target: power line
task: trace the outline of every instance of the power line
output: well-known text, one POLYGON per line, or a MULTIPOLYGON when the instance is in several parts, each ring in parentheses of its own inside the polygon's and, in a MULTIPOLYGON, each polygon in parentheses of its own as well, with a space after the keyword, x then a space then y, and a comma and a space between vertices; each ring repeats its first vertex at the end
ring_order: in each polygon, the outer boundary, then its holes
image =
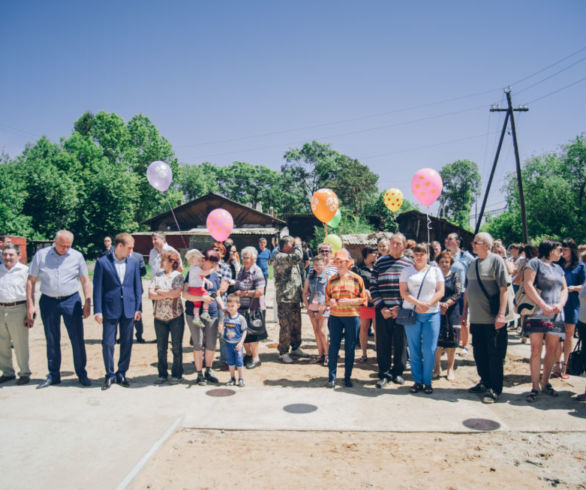
POLYGON ((532 100, 526 103, 527 104, 531 104, 535 102, 556 94, 562 91, 572 87, 586 80, 586 76, 572 83, 561 88, 546 94, 542 96, 532 100))
POLYGON ((554 77, 580 63, 585 60, 586 60, 586 56, 577 61, 554 73, 518 91, 517 93, 520 93, 530 89, 554 77))
POLYGON ((578 50, 547 66, 535 72, 534 73, 509 84, 510 86, 514 86, 539 74, 551 68, 585 50, 586 50, 586 45, 578 50))

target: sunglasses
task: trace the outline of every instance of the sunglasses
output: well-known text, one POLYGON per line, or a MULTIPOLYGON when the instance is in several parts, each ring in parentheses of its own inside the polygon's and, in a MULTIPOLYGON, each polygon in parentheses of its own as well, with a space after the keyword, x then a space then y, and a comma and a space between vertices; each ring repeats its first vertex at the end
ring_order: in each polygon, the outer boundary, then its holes
POLYGON ((323 250, 319 250, 317 251, 321 254, 330 254, 331 252, 330 250, 322 249, 323 250))

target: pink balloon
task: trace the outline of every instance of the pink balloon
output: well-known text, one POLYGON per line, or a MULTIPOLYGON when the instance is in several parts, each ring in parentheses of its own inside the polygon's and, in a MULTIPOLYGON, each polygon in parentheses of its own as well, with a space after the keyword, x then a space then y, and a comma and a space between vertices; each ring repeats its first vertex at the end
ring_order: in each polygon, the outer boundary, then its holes
POLYGON ((411 186, 412 191, 416 199, 424 206, 429 206, 435 202, 440 196, 443 186, 441 177, 436 170, 428 168, 424 168, 417 171, 412 179, 411 186))
POLYGON ((209 232, 214 239, 219 242, 224 242, 232 232, 234 223, 231 214, 226 210, 222 208, 217 208, 209 213, 206 222, 206 226, 209 232))

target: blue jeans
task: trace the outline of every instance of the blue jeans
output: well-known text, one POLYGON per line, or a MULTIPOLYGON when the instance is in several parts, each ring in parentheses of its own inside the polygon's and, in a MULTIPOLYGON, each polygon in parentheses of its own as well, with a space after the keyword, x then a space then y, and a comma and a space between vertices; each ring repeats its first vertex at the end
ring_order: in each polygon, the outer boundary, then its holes
POLYGON ((357 334, 360 328, 360 317, 340 317, 330 316, 328 324, 330 335, 330 342, 328 356, 329 381, 336 379, 338 353, 340 349, 342 337, 344 334, 345 346, 345 380, 351 377, 355 354, 355 349, 357 334))
POLYGON ((421 383, 431 386, 433 368, 434 366, 441 321, 440 312, 434 313, 416 313, 416 324, 404 326, 409 346, 411 369, 413 380, 417 383, 421 383))

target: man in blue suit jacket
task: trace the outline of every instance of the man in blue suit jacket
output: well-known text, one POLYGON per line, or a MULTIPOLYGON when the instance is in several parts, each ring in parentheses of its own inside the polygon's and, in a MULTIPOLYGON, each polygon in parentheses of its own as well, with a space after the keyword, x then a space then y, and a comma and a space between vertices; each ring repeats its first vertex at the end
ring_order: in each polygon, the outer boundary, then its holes
POLYGON ((95 265, 93 283, 94 310, 96 321, 103 325, 102 349, 106 373, 103 390, 108 389, 114 381, 125 387, 129 387, 129 382, 126 377, 131 355, 133 328, 134 320, 141 319, 142 301, 142 288, 138 262, 133 258, 129 256, 134 246, 134 240, 132 236, 126 233, 121 233, 114 238, 114 253, 106 255, 97 260, 95 265), (118 371, 114 373, 114 349, 118 324, 120 328, 120 357, 118 365, 118 371))

